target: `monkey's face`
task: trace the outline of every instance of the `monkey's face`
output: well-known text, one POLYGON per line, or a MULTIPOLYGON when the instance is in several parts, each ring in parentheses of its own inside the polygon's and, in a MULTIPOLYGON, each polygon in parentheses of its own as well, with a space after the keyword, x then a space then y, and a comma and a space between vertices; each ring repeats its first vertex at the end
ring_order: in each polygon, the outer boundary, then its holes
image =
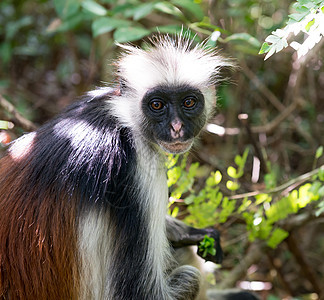
POLYGON ((181 153, 189 150, 193 143, 194 139, 199 133, 203 127, 206 121, 205 106, 205 102, 203 94, 199 90, 188 86, 184 85, 175 87, 161 86, 156 87, 148 91, 143 98, 142 103, 142 109, 145 121, 143 125, 143 133, 147 139, 159 145, 165 151, 171 153, 181 153))

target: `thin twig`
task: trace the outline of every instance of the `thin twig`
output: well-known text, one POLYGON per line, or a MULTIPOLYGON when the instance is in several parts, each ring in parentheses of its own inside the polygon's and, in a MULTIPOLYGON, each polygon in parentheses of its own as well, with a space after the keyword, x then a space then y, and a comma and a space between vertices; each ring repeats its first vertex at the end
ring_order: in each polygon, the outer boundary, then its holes
POLYGON ((250 248, 248 252, 245 256, 240 262, 240 263, 231 270, 229 276, 226 277, 220 284, 220 289, 222 289, 231 288, 235 286, 236 282, 242 278, 244 278, 247 273, 247 271, 252 264, 255 264, 259 262, 264 255, 264 244, 262 243, 254 243, 250 248))
MULTIPOLYGON (((299 125, 297 120, 292 113, 295 109, 299 101, 299 97, 293 97, 291 105, 286 108, 276 96, 261 82, 258 78, 247 66, 244 61, 241 61, 240 64, 244 73, 252 82, 262 95, 280 112, 285 111, 285 115, 292 123, 295 129, 310 145, 314 145, 315 141, 309 133, 302 129, 299 125), (286 115, 288 111, 292 111, 290 115, 286 115)), ((293 95, 297 95, 299 85, 294 87, 293 95)), ((278 123, 273 123, 272 126, 280 124, 284 119, 281 120, 278 116, 277 121, 281 121, 278 123)), ((291 95, 287 92, 286 99, 291 95)), ((297 75, 301 78, 301 74, 301 73, 297 75)), ((283 102, 287 102, 286 100, 283 102)))
POLYGON ((23 117, 11 103, 9 102, 0 94, 0 106, 8 112, 13 116, 13 120, 12 121, 17 124, 25 130, 28 131, 32 131, 36 130, 37 126, 32 122, 23 117))
POLYGON ((297 263, 301 266, 301 270, 304 274, 306 278, 310 281, 313 287, 315 292, 319 295, 320 299, 323 299, 324 293, 324 288, 316 273, 309 264, 303 251, 295 237, 295 236, 292 231, 287 238, 286 242, 290 251, 296 259, 297 263))
POLYGON ((285 275, 283 269, 283 267, 278 259, 269 252, 271 251, 267 251, 266 254, 268 258, 268 260, 270 264, 276 271, 276 276, 280 281, 284 288, 289 294, 290 295, 294 295, 294 291, 290 284, 290 283, 287 279, 286 281, 285 275))
POLYGON ((254 191, 242 194, 231 196, 228 198, 233 200, 236 199, 243 199, 247 197, 252 197, 261 194, 271 194, 286 190, 291 186, 297 187, 299 185, 303 183, 316 174, 321 170, 324 170, 324 165, 323 165, 318 168, 311 171, 302 175, 283 184, 275 188, 268 190, 258 191, 254 191))
POLYGON ((283 111, 275 118, 270 122, 264 125, 259 126, 255 126, 251 128, 252 132, 257 133, 266 133, 271 132, 277 128, 280 124, 282 122, 288 118, 291 114, 297 107, 298 102, 296 101, 295 101, 288 106, 289 107, 284 107, 283 111))
POLYGON ((238 117, 241 123, 245 128, 251 143, 253 146, 255 153, 258 158, 260 162, 261 171, 265 174, 270 172, 269 171, 267 167, 266 161, 259 144, 256 140, 253 134, 252 135, 252 130, 250 124, 249 125, 248 115, 242 114, 238 116, 238 117))
POLYGON ((281 112, 285 109, 285 107, 281 102, 266 86, 247 66, 243 60, 239 63, 242 68, 244 74, 251 80, 254 85, 265 98, 269 100, 269 101, 277 110, 281 112))
MULTIPOLYGON (((244 258, 240 260, 240 263, 233 268, 219 286, 222 289, 231 288, 235 286, 236 282, 245 277, 250 266, 259 262, 271 248, 267 246, 265 241, 257 241, 252 244, 244 258)), ((284 220, 280 221, 280 226, 290 231, 304 225, 314 219, 314 213, 303 213, 305 214, 292 216, 284 220)), ((319 291, 322 288, 320 284, 317 285, 320 286, 319 291)))
MULTIPOLYGON (((266 133, 273 132, 281 123, 282 122, 295 110, 298 104, 297 100, 283 110, 278 116, 268 123, 264 125, 256 126, 251 126, 250 130, 251 130, 252 133, 266 133)), ((210 132, 221 135, 237 135, 241 133, 241 129, 239 128, 224 128, 220 126, 216 125, 219 129, 219 133, 214 132, 213 130, 209 130, 208 126, 207 129, 210 132)), ((214 124, 211 126, 215 126, 214 124)))

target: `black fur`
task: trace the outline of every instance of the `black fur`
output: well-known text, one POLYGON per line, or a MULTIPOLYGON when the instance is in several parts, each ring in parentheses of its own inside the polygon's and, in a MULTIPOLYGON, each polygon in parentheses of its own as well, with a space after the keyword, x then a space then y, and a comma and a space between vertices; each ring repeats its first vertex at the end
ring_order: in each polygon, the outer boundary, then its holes
POLYGON ((91 99, 90 97, 86 97, 72 105, 55 119, 46 124, 37 131, 31 148, 32 153, 22 167, 26 167, 29 171, 28 177, 30 190, 25 190, 26 195, 33 190, 39 191, 35 199, 40 202, 50 186, 52 195, 60 195, 64 192, 68 199, 78 199, 79 215, 90 210, 102 210, 108 212, 110 221, 114 226, 114 260, 109 272, 114 284, 111 297, 115 300, 122 299, 150 299, 159 294, 158 286, 142 287, 149 278, 143 278, 144 269, 149 270, 147 263, 148 233, 136 187, 136 181, 133 167, 136 166, 136 154, 131 133, 128 129, 120 127, 114 118, 107 113, 107 97, 91 99), (75 146, 73 139, 78 139, 78 131, 75 127, 80 127, 79 133, 82 137, 75 146), (85 136, 82 129, 87 131, 85 136))
POLYGON ((108 114, 104 97, 90 101, 90 98, 85 97, 81 101, 74 104, 56 118, 39 129, 36 133, 32 150, 35 155, 30 155, 31 160, 26 162, 31 172, 29 179, 32 186, 37 185, 39 191, 52 185, 55 192, 66 191, 71 195, 76 194, 81 201, 80 206, 90 205, 102 208, 110 205, 118 207, 127 207, 131 203, 121 203, 128 197, 121 197, 126 185, 132 187, 129 176, 133 173, 131 169, 135 164, 135 153, 131 133, 125 128, 120 128, 115 119, 108 114), (87 133, 78 140, 78 136, 83 134, 86 129, 87 133), (73 140, 77 140, 77 144, 73 140))

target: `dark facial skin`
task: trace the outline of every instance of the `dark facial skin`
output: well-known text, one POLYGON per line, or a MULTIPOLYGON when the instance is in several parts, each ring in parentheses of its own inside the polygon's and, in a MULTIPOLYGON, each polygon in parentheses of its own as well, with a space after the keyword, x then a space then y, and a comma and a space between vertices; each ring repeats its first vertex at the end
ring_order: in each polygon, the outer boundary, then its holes
POLYGON ((197 89, 187 86, 168 87, 164 86, 158 86, 148 91, 143 98, 142 103, 142 109, 147 120, 144 125, 144 135, 150 140, 161 146, 165 151, 173 153, 178 153, 186 151, 191 145, 194 137, 198 135, 205 123, 206 119, 204 112, 205 102, 203 94, 197 89))

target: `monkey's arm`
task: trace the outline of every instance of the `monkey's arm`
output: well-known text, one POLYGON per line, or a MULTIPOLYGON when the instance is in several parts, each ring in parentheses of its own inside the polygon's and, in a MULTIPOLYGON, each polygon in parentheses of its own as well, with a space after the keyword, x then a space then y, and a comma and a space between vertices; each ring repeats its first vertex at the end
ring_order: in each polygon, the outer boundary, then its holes
POLYGON ((192 245, 198 245, 204 238, 206 234, 209 237, 214 238, 215 242, 214 246, 216 250, 216 254, 214 255, 209 254, 208 253, 206 257, 202 257, 202 253, 198 250, 197 254, 207 261, 211 261, 218 264, 222 262, 223 255, 220 243, 220 236, 219 232, 215 229, 211 228, 199 229, 192 227, 188 226, 182 222, 167 215, 166 220, 166 224, 167 236, 169 240, 174 248, 179 248, 192 245))

